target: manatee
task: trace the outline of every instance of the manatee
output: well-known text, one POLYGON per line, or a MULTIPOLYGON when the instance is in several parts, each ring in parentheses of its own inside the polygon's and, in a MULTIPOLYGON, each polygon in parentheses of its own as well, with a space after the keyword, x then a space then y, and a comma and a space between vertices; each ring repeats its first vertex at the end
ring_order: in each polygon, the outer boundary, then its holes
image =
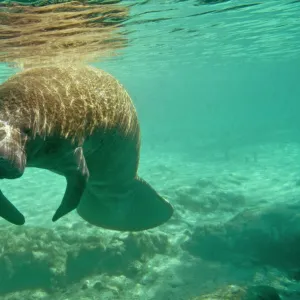
MULTIPOLYGON (((79 216, 89 223, 102 228, 121 231, 139 231, 156 227, 168 221, 173 213, 173 206, 155 191, 150 184, 138 176, 138 170, 140 150, 140 128, 136 110, 130 97, 118 80, 108 73, 97 68, 82 65, 68 66, 47 66, 30 68, 17 73, 0 85, 0 178, 13 179, 21 177, 26 167, 34 167, 48 170, 66 178, 66 189, 62 200, 52 219, 54 222, 76 209, 79 216)), ((25 219, 21 212, 0 192, 0 216, 13 224, 20 225, 25 224, 25 219)))

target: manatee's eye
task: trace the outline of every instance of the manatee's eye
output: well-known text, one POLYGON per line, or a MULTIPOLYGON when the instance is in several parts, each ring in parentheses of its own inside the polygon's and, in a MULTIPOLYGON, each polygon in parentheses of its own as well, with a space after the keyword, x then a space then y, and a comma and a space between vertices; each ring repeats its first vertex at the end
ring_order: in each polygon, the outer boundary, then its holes
POLYGON ((24 134, 29 135, 33 132, 32 131, 30 128, 25 128, 22 130, 24 134))
POLYGON ((31 138, 31 134, 32 132, 30 128, 23 128, 25 129, 21 129, 20 132, 22 139, 26 141, 31 138))

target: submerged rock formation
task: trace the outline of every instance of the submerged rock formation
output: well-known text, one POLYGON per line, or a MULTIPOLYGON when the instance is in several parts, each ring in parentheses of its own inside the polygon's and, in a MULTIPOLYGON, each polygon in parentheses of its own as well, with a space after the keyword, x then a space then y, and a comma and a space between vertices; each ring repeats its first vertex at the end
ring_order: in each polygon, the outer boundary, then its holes
POLYGON ((212 261, 229 262, 240 264, 249 264, 270 265, 277 268, 285 270, 294 270, 300 268, 300 224, 299 205, 288 205, 283 204, 261 209, 250 209, 242 212, 224 224, 199 226, 195 228, 189 239, 181 246, 190 253, 203 259, 212 261))
MULTIPOLYGON (((98 274, 107 274, 113 276, 121 275, 126 278, 136 278, 141 275, 148 259, 158 253, 163 254, 168 252, 169 245, 167 235, 160 233, 151 233, 147 232, 117 235, 107 235, 100 230, 95 234, 87 234, 85 230, 66 229, 55 231, 49 229, 5 226, 0 229, 0 297, 9 293, 27 290, 38 290, 39 297, 44 293, 52 293, 73 283, 78 282, 86 277, 98 274)), ((99 289, 99 283, 96 288, 99 289)))
POLYGON ((267 286, 257 286, 245 287, 241 287, 234 285, 229 285, 210 294, 203 295, 192 299, 193 300, 280 300, 280 297, 275 289, 271 287, 267 286))

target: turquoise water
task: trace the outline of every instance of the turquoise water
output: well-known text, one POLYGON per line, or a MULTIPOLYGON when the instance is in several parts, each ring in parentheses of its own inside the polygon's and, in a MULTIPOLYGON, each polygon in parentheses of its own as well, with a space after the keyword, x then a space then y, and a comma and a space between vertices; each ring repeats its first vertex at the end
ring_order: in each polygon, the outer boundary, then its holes
MULTIPOLYGON (((251 291, 261 285, 274 288, 282 299, 300 299, 300 242, 299 198, 300 162, 299 98, 300 94, 300 1, 209 1, 143 0, 137 1, 112 1, 129 7, 129 16, 118 29, 128 38, 127 46, 119 51, 119 55, 92 64, 112 74, 126 87, 136 106, 141 125, 142 135, 140 174, 174 205, 175 213, 171 220, 159 227, 137 234, 114 232, 87 225, 74 211, 54 224, 50 220, 62 198, 65 187, 65 178, 46 171, 37 169, 27 169, 21 179, 1 181, 0 188, 26 217, 26 224, 21 227, 12 226, 1 219, 0 286, 0 299, 142 299, 174 300, 205 299, 232 300, 278 299, 265 289, 263 299, 251 291)), ((9 64, 2 63, 0 71, 1 83, 16 72, 9 64)))

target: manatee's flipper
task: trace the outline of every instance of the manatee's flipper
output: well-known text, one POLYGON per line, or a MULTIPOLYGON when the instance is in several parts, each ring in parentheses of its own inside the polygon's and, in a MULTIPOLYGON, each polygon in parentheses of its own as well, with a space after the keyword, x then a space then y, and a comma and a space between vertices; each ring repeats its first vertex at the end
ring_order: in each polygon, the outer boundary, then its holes
POLYGON ((18 210, 4 195, 0 190, 0 216, 9 222, 16 225, 22 225, 25 223, 25 219, 24 217, 18 210))
POLYGON ((125 187, 112 186, 108 190, 95 183, 90 183, 83 196, 77 209, 78 214, 85 220, 91 224, 108 229, 123 231, 139 231, 153 228, 162 224, 169 220, 173 213, 173 208, 171 204, 157 193, 148 183, 138 177, 130 184, 125 187))
POLYGON ((78 205, 80 201, 82 195, 86 187, 87 182, 89 177, 89 173, 83 153, 82 147, 75 148, 74 154, 75 162, 77 167, 76 171, 72 171, 66 174, 67 185, 65 193, 61 203, 59 207, 53 216, 52 221, 54 222, 75 209, 78 205))

